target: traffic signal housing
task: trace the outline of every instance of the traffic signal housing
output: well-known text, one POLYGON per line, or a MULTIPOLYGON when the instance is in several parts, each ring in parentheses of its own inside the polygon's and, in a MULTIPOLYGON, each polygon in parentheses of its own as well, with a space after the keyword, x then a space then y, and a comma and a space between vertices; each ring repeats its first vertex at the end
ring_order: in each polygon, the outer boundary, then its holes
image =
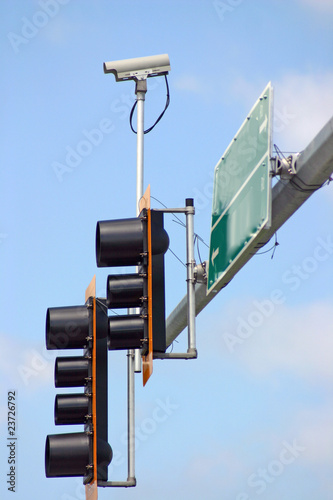
POLYGON ((136 273, 109 275, 107 279, 107 295, 106 304, 109 309, 128 308, 136 308, 136 314, 130 314, 109 316, 109 349, 131 349, 140 348, 143 357, 152 356, 153 352, 165 352, 166 348, 165 311, 165 288, 164 255, 169 245, 169 238, 164 228, 163 217, 163 212, 144 208, 137 218, 122 219, 105 221, 98 221, 96 229, 96 259, 98 267, 136 266, 136 273))
POLYGON ((46 439, 45 454, 45 469, 46 477, 56 477, 81 476, 85 485, 93 484, 97 487, 97 480, 107 480, 108 472, 108 466, 112 458, 112 450, 108 443, 107 420, 107 361, 108 325, 105 301, 91 296, 83 306, 48 308, 46 316, 46 343, 47 349, 84 349, 83 356, 57 357, 55 363, 55 384, 56 388, 83 387, 83 392, 79 393, 58 394, 55 399, 54 416, 56 425, 68 425, 80 424, 84 426, 84 431, 71 433, 48 435, 46 439))

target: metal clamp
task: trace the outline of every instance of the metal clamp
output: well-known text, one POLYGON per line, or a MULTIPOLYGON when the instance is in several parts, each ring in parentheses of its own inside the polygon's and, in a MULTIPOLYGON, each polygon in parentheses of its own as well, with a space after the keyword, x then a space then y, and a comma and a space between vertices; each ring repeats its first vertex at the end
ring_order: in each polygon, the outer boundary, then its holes
POLYGON ((297 172, 297 160, 299 156, 299 153, 295 154, 292 154, 285 158, 281 158, 277 157, 271 159, 273 166, 272 170, 274 175, 280 176, 281 180, 288 180, 292 178, 297 172))
POLYGON ((207 284, 207 261, 205 261, 199 264, 194 267, 194 275, 195 283, 200 283, 207 284))

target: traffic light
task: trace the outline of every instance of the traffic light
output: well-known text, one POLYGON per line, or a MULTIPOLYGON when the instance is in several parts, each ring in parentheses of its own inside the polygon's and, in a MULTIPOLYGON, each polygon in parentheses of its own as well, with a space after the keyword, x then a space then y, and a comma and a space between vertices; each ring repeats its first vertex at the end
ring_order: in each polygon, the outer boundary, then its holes
POLYGON ((107 279, 107 295, 106 304, 109 309, 126 308, 137 308, 137 314, 130 314, 109 316, 109 349, 131 349, 140 348, 143 356, 152 355, 152 352, 165 352, 166 348, 165 317, 165 290, 164 267, 164 254, 168 248, 169 238, 164 228, 162 212, 144 208, 137 218, 122 219, 98 222, 96 230, 96 258, 98 267, 137 266, 135 273, 109 275, 107 279))
POLYGON ((84 426, 84 431, 71 433, 48 435, 46 439, 45 456, 45 469, 46 477, 82 476, 84 484, 97 484, 97 480, 107 480, 108 466, 112 458, 112 450, 108 443, 107 422, 107 360, 108 326, 105 301, 90 296, 84 306, 48 308, 46 318, 46 343, 47 349, 84 349, 83 356, 57 357, 55 363, 55 384, 56 388, 83 387, 84 391, 80 393, 58 394, 55 399, 54 416, 56 425, 80 424, 84 426))

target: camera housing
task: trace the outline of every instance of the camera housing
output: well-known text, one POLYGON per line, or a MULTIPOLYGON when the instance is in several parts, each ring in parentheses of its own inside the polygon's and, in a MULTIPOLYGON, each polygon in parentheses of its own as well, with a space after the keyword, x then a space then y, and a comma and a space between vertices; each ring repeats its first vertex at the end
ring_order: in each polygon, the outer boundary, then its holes
POLYGON ((105 62, 103 65, 104 69, 104 73, 113 73, 117 81, 136 80, 144 80, 149 77, 164 75, 167 75, 171 68, 168 54, 161 54, 163 55, 148 56, 144 57, 105 62))

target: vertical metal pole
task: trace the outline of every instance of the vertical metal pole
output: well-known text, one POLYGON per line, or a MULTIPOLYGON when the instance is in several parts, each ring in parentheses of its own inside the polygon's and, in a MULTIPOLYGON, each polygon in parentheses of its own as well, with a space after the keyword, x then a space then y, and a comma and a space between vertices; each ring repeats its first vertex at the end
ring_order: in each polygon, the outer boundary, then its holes
MULTIPOLYGON (((128 481, 135 478, 135 387, 134 372, 141 372, 141 359, 140 350, 129 350, 128 353, 128 481)), ((136 88, 135 92, 137 97, 137 171, 136 194, 136 215, 139 216, 139 203, 143 193, 144 137, 144 108, 145 94, 147 90, 147 84, 146 80, 141 80, 136 82, 136 88)), ((136 309, 128 311, 134 313, 136 309)))
POLYGON ((193 199, 186 199, 186 205, 187 209, 186 214, 186 228, 187 250, 187 306, 188 328, 188 353, 196 353, 196 342, 195 319, 195 290, 194 269, 195 265, 194 254, 194 212, 193 199))
POLYGON ((136 215, 139 216, 139 204, 140 200, 143 195, 144 159, 144 107, 145 95, 147 91, 147 80, 140 80, 136 82, 136 91, 135 91, 137 98, 137 173, 136 196, 136 215))
MULTIPOLYGON (((136 81, 136 87, 135 91, 137 98, 137 172, 136 195, 136 216, 138 216, 140 212, 139 208, 139 204, 144 192, 144 107, 145 95, 147 91, 147 79, 136 81)), ((139 349, 135 350, 134 368, 135 372, 140 373, 141 371, 141 354, 139 349)), ((135 309, 133 313, 137 312, 135 309)))
POLYGON ((134 350, 129 350, 127 355, 128 357, 128 423, 128 476, 127 480, 129 481, 135 478, 135 396, 134 373, 134 350))

